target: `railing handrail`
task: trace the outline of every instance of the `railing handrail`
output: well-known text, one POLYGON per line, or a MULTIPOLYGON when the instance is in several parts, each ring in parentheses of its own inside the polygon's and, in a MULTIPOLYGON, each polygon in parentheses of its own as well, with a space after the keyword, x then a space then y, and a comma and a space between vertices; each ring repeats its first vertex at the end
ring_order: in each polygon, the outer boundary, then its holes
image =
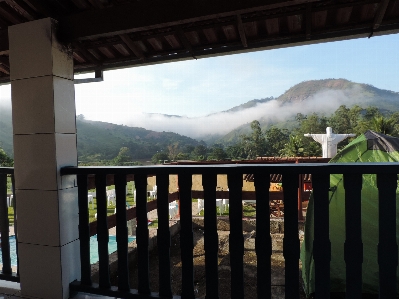
POLYGON ((0 174, 14 174, 14 168, 12 167, 0 167, 0 174))
POLYGON ((346 262, 346 286, 353 286, 346 291, 349 298, 360 298, 362 293, 363 246, 362 241, 362 188, 363 174, 377 175, 373 177, 378 207, 378 252, 375 256, 378 262, 379 280, 378 290, 384 299, 397 297, 396 280, 398 254, 396 227, 396 206, 399 166, 398 162, 372 163, 270 164, 171 165, 122 167, 104 166, 66 167, 60 170, 62 175, 77 175, 79 211, 79 229, 81 264, 81 281, 70 284, 71 290, 124 298, 172 298, 170 248, 171 244, 168 213, 169 185, 169 175, 177 175, 180 205, 181 298, 195 298, 194 275, 194 240, 192 216, 192 198, 197 192, 201 192, 206 208, 204 215, 204 239, 206 296, 213 297, 219 293, 218 280, 218 244, 216 198, 229 198, 229 218, 230 228, 229 247, 231 274, 231 298, 244 298, 244 239, 242 223, 243 208, 242 201, 246 193, 243 189, 243 174, 253 173, 255 191, 250 192, 256 199, 256 227, 255 250, 257 254, 257 293, 259 298, 270 298, 273 286, 271 273, 272 239, 269 222, 265 216, 271 212, 270 174, 282 174, 284 214, 284 229, 283 256, 285 260, 285 298, 299 299, 299 274, 300 244, 298 233, 298 198, 300 182, 298 175, 303 173, 312 174, 313 208, 309 214, 314 224, 307 237, 314 266, 310 269, 314 275, 314 289, 310 290, 322 298, 330 298, 332 246, 330 239, 330 217, 329 208, 331 196, 330 174, 342 175, 343 188, 345 209, 339 223, 345 225, 345 233, 339 241, 345 245, 343 256, 346 262), (151 294, 150 283, 149 260, 147 177, 155 175, 157 184, 158 232, 157 236, 159 271, 159 296, 151 294), (138 288, 131 291, 129 281, 126 198, 127 175, 133 175, 137 192, 136 209, 137 227, 136 231, 138 288), (114 177, 116 196, 116 210, 118 254, 118 286, 111 287, 109 268, 107 202, 106 193, 107 179, 114 177), (88 220, 88 178, 93 175, 97 192, 99 275, 98 285, 92 283, 90 260, 90 232, 88 220), (217 175, 227 175, 228 191, 217 191, 217 175), (194 191, 192 175, 202 175, 203 191, 194 191))
POLYGON ((104 174, 108 175, 119 174, 180 174, 187 173, 188 170, 194 174, 202 174, 215 173, 222 174, 223 169, 229 173, 251 173, 256 169, 266 169, 270 173, 285 173, 289 172, 294 174, 309 173, 309 172, 317 174, 322 173, 338 174, 349 173, 377 174, 382 173, 398 173, 399 162, 368 162, 366 163, 314 163, 286 164, 229 164, 207 165, 162 165, 140 166, 77 166, 63 167, 61 170, 61 175, 73 175, 104 174))

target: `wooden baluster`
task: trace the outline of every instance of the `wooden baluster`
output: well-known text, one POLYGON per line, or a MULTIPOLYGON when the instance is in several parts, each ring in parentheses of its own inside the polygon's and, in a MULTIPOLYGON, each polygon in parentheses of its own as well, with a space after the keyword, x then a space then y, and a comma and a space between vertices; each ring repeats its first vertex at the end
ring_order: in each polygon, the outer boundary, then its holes
POLYGON ((117 243, 118 265, 118 290, 123 291, 129 291, 130 289, 129 283, 128 252, 128 232, 127 227, 126 204, 126 175, 115 175, 114 179, 115 183, 116 207, 116 239, 117 243))
POLYGON ((270 174, 261 172, 263 173, 254 173, 254 180, 256 199, 256 229, 255 248, 257 256, 257 294, 258 298, 271 298, 271 265, 272 245, 272 241, 270 233, 270 209, 269 198, 270 178, 270 174))
MULTIPOLYGON (((110 288, 111 286, 110 282, 109 265, 109 255, 108 248, 109 236, 107 218, 107 207, 106 184, 106 175, 101 175, 97 174, 95 177, 96 192, 97 206, 97 238, 98 242, 99 262, 99 288, 110 288)), ((86 200, 87 202, 87 195, 86 200)))
POLYGON ((377 182, 379 197, 379 236, 378 253, 379 275, 379 299, 397 298, 397 278, 398 252, 398 246, 396 240, 396 204, 397 174, 377 174, 377 182))
POLYGON ((136 236, 137 248, 138 270, 138 290, 139 294, 143 294, 150 295, 149 276, 149 255, 148 251, 149 239, 149 235, 147 213, 147 176, 141 174, 139 175, 135 175, 136 196, 137 196, 136 202, 137 212, 137 227, 136 236))
POLYGON ((244 285, 243 266, 244 244, 242 221, 242 193, 243 179, 242 174, 231 173, 227 175, 228 180, 229 194, 229 202, 230 206, 229 213, 230 226, 229 245, 230 256, 231 274, 231 298, 236 299, 234 298, 240 299, 244 298, 244 285))
POLYGON ((346 233, 346 237, 344 249, 344 257, 346 264, 346 298, 351 299, 362 298, 362 273, 363 251, 363 246, 361 232, 361 200, 362 178, 362 174, 344 174, 343 179, 345 191, 345 213, 346 233))
POLYGON ((88 200, 88 190, 87 175, 77 175, 78 193, 79 219, 79 230, 80 248, 81 270, 81 283, 84 285, 92 285, 91 275, 90 252, 90 234, 89 223, 88 200))
POLYGON ((3 274, 12 274, 11 261, 10 253, 9 232, 8 208, 7 201, 7 174, 2 173, 0 176, 0 225, 1 239, 2 261, 2 270, 3 274))
POLYGON ((170 253, 171 237, 169 227, 169 205, 168 196, 169 178, 168 174, 159 174, 156 176, 157 192, 157 199, 158 221, 157 238, 159 262, 159 295, 166 298, 172 298, 171 279, 171 270, 170 253))
POLYGON ((330 174, 312 174, 312 179, 314 202, 314 240, 313 244, 314 252, 315 274, 315 289, 316 299, 323 298, 321 299, 326 299, 330 298, 330 272, 331 250, 331 244, 329 238, 329 196, 330 174))
POLYGON ((300 247, 298 232, 298 213, 297 208, 298 204, 297 200, 298 192, 298 174, 291 174, 285 173, 282 178, 282 182, 284 198, 284 228, 283 251, 285 262, 285 298, 291 298, 289 299, 299 298, 299 269, 300 247))
POLYGON ((192 175, 185 173, 178 175, 178 179, 180 198, 180 227, 181 225, 180 238, 181 255, 182 265, 182 288, 181 299, 195 299, 194 288, 194 277, 193 254, 194 243, 192 225, 192 199, 191 195, 192 181, 192 175))
POLYGON ((202 182, 204 190, 204 238, 205 260, 206 284, 206 299, 219 298, 218 286, 219 282, 218 275, 218 241, 217 224, 216 201, 217 174, 213 173, 202 176, 202 182))

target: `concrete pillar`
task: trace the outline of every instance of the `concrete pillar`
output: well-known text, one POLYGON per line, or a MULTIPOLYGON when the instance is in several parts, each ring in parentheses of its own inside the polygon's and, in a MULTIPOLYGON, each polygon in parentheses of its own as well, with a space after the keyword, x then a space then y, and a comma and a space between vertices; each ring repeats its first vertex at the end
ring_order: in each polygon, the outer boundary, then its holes
POLYGON ((76 131, 72 52, 56 40, 56 21, 46 18, 9 27, 9 39, 12 99, 16 194, 17 200, 19 267, 21 291, 22 296, 55 299, 69 297, 69 283, 80 277, 80 262, 79 253, 77 188, 75 184, 75 176, 60 177, 60 167, 77 165, 76 131))

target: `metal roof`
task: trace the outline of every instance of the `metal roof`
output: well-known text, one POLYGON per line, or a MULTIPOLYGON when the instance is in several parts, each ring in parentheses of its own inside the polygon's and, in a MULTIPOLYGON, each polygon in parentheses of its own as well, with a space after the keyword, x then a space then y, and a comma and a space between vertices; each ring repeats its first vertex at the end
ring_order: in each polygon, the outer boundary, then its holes
POLYGON ((151 0, 147 1, 131 0, 1 0, 0 5, 0 82, 9 82, 8 39, 8 26, 47 17, 51 17, 59 21, 59 38, 66 42, 70 42, 73 52, 75 73, 82 72, 137 66, 220 55, 346 39, 399 32, 399 0, 249 0, 245 1, 233 0, 151 0))

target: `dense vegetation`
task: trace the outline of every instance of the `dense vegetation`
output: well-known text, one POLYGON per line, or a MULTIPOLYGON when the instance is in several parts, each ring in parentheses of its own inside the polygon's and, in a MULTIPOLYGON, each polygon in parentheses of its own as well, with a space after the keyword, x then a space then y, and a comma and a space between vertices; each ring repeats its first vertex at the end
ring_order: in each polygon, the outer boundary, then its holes
POLYGON ((131 127, 102 122, 85 120, 83 116, 77 116, 77 139, 79 163, 82 165, 92 164, 111 165, 130 165, 139 163, 136 161, 150 160, 154 154, 168 151, 168 147, 174 144, 179 144, 179 148, 184 148, 187 146, 196 146, 202 143, 189 137, 170 132, 157 132, 148 130, 141 128, 131 127))
MULTIPOLYGON (((233 145, 225 145, 218 143, 210 147, 202 146, 180 148, 175 144, 172 152, 171 150, 154 155, 152 161, 156 163, 161 160, 165 160, 169 159, 173 160, 182 158, 200 161, 205 160, 248 159, 253 159, 259 156, 321 156, 321 146, 311 138, 303 137, 307 133, 325 133, 326 127, 331 126, 335 133, 354 133, 358 136, 368 130, 373 130, 377 132, 394 136, 399 136, 399 112, 389 113, 384 116, 376 107, 369 107, 364 109, 356 105, 350 108, 342 105, 330 116, 319 115, 315 113, 309 115, 297 114, 296 119, 297 126, 291 130, 278 128, 277 126, 273 126, 266 130, 262 130, 260 123, 256 120, 251 122, 251 133, 247 134, 241 134, 237 143, 233 145)), ((347 138, 339 144, 339 149, 348 144, 354 138, 347 138)))
MULTIPOLYGON (((289 108, 291 104, 305 102, 311 99, 319 98, 318 105, 323 106, 323 101, 328 101, 329 98, 341 98, 344 104, 349 108, 358 105, 362 107, 367 107, 374 106, 384 115, 390 112, 399 111, 398 103, 399 99, 399 93, 387 90, 382 90, 371 85, 352 82, 345 79, 324 79, 322 80, 315 80, 305 81, 295 85, 290 88, 280 96, 274 99, 281 105, 281 109, 289 108), (327 92, 331 96, 323 97, 327 92)), ((216 138, 213 135, 212 139, 204 138, 206 142, 210 141, 225 144, 234 144, 239 142, 241 134, 247 134, 251 132, 251 124, 249 123, 240 126, 223 136, 216 138)), ((271 122, 269 118, 258 118, 261 128, 264 132, 274 126, 281 129, 285 128, 290 131, 297 127, 298 123, 294 116, 292 117, 287 117, 284 122, 276 123, 271 122)), ((242 110, 243 114, 246 108, 255 106, 266 102, 272 100, 272 98, 267 99, 253 100, 233 108, 235 112, 242 110)))

